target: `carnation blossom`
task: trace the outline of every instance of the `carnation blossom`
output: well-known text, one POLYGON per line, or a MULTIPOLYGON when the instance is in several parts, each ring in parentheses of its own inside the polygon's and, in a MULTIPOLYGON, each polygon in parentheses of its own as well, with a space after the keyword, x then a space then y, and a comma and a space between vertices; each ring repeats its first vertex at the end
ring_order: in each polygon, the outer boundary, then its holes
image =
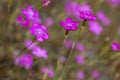
POLYGON ((32 42, 32 40, 26 40, 24 43, 24 45, 28 48, 26 49, 32 50, 35 46, 36 48, 37 44, 32 42))
POLYGON ((76 62, 79 64, 83 64, 84 62, 85 61, 83 56, 79 55, 77 55, 76 58, 76 62))
POLYGON ((88 23, 89 27, 89 30, 95 34, 96 35, 100 35, 102 33, 103 29, 98 22, 95 21, 93 22, 94 21, 88 23))
POLYGON ((24 19, 24 17, 20 16, 18 16, 16 20, 17 24, 19 24, 23 27, 29 27, 30 21, 29 19, 24 19))
POLYGON ((96 20, 96 17, 89 11, 80 10, 79 12, 80 14, 80 18, 84 20, 96 20))
POLYGON ((92 70, 92 74, 93 78, 97 78, 96 79, 100 77, 100 75, 98 71, 94 70, 93 72, 92 70))
POLYGON ((73 18, 66 18, 65 21, 61 21, 60 24, 63 28, 64 27, 65 30, 74 31, 78 29, 78 25, 79 23, 73 20, 71 19, 73 18))
POLYGON ((31 54, 27 54, 25 53, 23 54, 19 55, 21 56, 16 57, 14 61, 15 65, 17 65, 21 67, 23 67, 27 70, 31 68, 33 64, 33 59, 31 54))
POLYGON ((116 42, 113 41, 111 44, 112 50, 115 51, 119 51, 120 49, 120 44, 116 42))
POLYGON ((103 11, 98 11, 97 14, 98 19, 101 21, 104 26, 109 26, 110 24, 110 20, 109 19, 103 11))
POLYGON ((51 1, 49 0, 43 0, 43 5, 44 7, 48 7, 50 5, 51 1))
POLYGON ((79 70, 77 73, 77 78, 81 80, 83 80, 85 77, 85 75, 83 71, 79 70))
POLYGON ((24 9, 22 9, 21 13, 22 11, 22 13, 25 17, 26 18, 33 21, 34 22, 40 23, 41 21, 39 17, 39 14, 37 10, 35 10, 32 6, 28 6, 24 9))
POLYGON ((42 42, 48 39, 49 38, 48 34, 47 29, 45 26, 41 25, 38 23, 34 23, 30 29, 31 34, 37 37, 36 38, 36 39, 41 42, 42 42))
POLYGON ((47 52, 48 51, 42 48, 37 46, 38 47, 34 47, 32 50, 32 54, 37 57, 40 58, 41 57, 46 59, 47 58, 48 58, 47 52))
POLYGON ((42 73, 46 74, 47 72, 48 76, 48 77, 52 78, 54 75, 54 71, 52 69, 45 67, 44 67, 41 69, 42 73))
POLYGON ((83 44, 79 43, 77 43, 75 47, 75 48, 81 52, 85 51, 85 46, 83 44))

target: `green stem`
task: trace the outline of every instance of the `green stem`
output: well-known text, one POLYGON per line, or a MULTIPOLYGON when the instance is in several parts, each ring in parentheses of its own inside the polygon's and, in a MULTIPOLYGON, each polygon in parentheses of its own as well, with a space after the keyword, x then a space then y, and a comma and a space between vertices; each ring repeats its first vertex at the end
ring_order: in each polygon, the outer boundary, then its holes
MULTIPOLYGON (((69 32, 70 31, 66 30, 64 39, 63 43, 59 57, 60 57, 61 57, 65 48, 64 49, 64 45, 68 37, 69 32)), ((57 66, 55 70, 55 75, 53 79, 54 80, 56 80, 57 72, 58 74, 58 69, 61 63, 60 60, 60 58, 59 58, 57 62, 57 66)))
MULTIPOLYGON (((66 63, 62 71, 60 78, 57 80, 62 80, 63 75, 66 69, 67 69, 67 65, 68 65, 72 56, 72 54, 76 44, 77 41, 78 43, 79 37, 74 41, 74 42, 72 46, 72 48, 69 55, 66 63)), ((78 35, 79 36, 80 36, 81 33, 84 28, 86 20, 84 20, 82 25, 80 29, 80 31, 78 35)))

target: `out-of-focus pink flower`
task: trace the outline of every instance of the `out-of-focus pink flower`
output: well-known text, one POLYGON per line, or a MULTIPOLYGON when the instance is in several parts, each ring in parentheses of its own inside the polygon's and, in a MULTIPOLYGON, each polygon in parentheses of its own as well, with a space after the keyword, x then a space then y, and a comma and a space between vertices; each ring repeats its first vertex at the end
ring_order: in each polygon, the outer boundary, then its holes
POLYGON ((32 43, 32 40, 26 40, 24 43, 25 46, 30 50, 31 50, 38 45, 36 43, 32 43))
POLYGON ((35 36, 36 36, 37 40, 41 42, 42 42, 48 39, 49 38, 48 34, 47 29, 46 27, 37 23, 34 23, 30 29, 31 34, 35 36))
POLYGON ((44 7, 48 7, 50 5, 51 1, 49 0, 43 0, 43 5, 44 7))
POLYGON ((89 11, 80 10, 79 12, 80 14, 80 18, 84 20, 96 20, 96 17, 89 11))
POLYGON ((81 52, 85 51, 85 46, 83 44, 79 43, 77 43, 75 47, 75 48, 81 52))
POLYGON ((99 35, 102 33, 103 29, 98 22, 94 21, 95 22, 90 22, 88 23, 89 27, 89 30, 94 33, 94 34, 99 35))
POLYGON ((34 22, 40 23, 41 21, 39 17, 39 14, 37 10, 36 10, 31 6, 27 6, 24 10, 23 8, 21 12, 25 17, 26 18, 33 21, 34 22))
POLYGON ((54 71, 52 69, 45 67, 44 67, 41 69, 42 73, 47 74, 48 74, 48 77, 52 78, 54 75, 54 71))
POLYGON ((120 44, 116 42, 113 41, 111 44, 112 50, 115 51, 119 51, 120 49, 120 44))
POLYGON ((51 17, 50 17, 46 19, 45 24, 48 28, 49 27, 53 25, 54 21, 51 17))
POLYGON ((77 55, 76 58, 75 58, 77 63, 79 64, 83 64, 85 60, 83 56, 79 55, 77 55))
POLYGON ((27 70, 31 68, 33 64, 33 60, 32 55, 28 54, 24 53, 26 54, 19 55, 21 56, 16 57, 14 61, 15 65, 17 65, 21 67, 23 67, 27 70))
POLYGON ((48 50, 43 49, 40 47, 34 47, 32 51, 32 54, 39 58, 41 57, 47 59, 48 58, 47 51, 48 50))
POLYGON ((106 0, 112 7, 116 7, 120 5, 120 0, 106 0))
POLYGON ((19 24, 23 27, 29 27, 30 22, 29 19, 25 19, 21 16, 18 16, 16 20, 17 24, 19 24))
POLYGON ((79 80, 83 80, 85 77, 85 76, 84 72, 80 70, 80 71, 77 72, 77 77, 79 80))
POLYGON ((65 44, 64 44, 66 48, 72 48, 72 42, 73 44, 72 40, 66 40, 65 44))
POLYGON ((78 25, 79 23, 75 21, 72 20, 72 18, 66 18, 65 21, 61 21, 60 24, 63 28, 64 27, 65 30, 74 31, 78 29, 78 25))
POLYGON ((60 59, 60 61, 64 63, 65 61, 66 63, 66 57, 65 56, 61 56, 60 59))
POLYGON ((100 75, 98 71, 94 70, 92 73, 93 78, 97 78, 96 79, 100 77, 100 75))
POLYGON ((108 17, 107 17, 103 11, 98 11, 97 14, 98 19, 101 21, 104 26, 109 26, 110 25, 110 21, 108 17))

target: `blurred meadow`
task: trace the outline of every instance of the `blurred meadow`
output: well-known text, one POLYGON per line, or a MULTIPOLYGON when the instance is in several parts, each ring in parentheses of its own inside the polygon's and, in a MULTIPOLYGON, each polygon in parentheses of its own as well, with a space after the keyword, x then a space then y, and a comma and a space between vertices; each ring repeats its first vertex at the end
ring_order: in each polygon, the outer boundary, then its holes
POLYGON ((120 80, 120 0, 46 0, 51 2, 46 6, 42 6, 44 5, 43 0, 0 0, 0 80, 120 80), (17 16, 22 15, 21 10, 26 8, 26 7, 30 5, 31 6, 39 12, 39 17, 41 21, 41 23, 40 24, 44 25, 47 29, 48 31, 49 39, 43 42, 37 41, 38 40, 33 41, 35 37, 30 33, 30 29, 22 26, 16 22, 17 16), (78 34, 80 31, 83 21, 84 20, 79 19, 78 14, 79 10, 78 7, 83 5, 85 4, 87 5, 91 8, 93 15, 97 16, 96 17, 96 22, 99 24, 96 24, 94 28, 90 28, 92 27, 88 25, 90 21, 86 21, 84 28, 78 36, 78 34), (60 21, 64 21, 67 17, 69 17, 78 22, 79 22, 78 29, 75 31, 69 31, 69 33, 66 41, 64 44, 66 30, 60 25, 60 21), (29 68, 25 66, 21 66, 20 63, 16 63, 15 61, 16 57, 17 57, 25 53, 27 53, 32 55, 33 61, 30 63, 32 64, 29 68), (27 40, 33 40, 32 44, 31 45, 34 43, 42 49, 43 49, 43 52, 46 52, 46 55, 42 57, 38 57, 34 56, 34 52, 30 49, 29 48, 28 50, 29 46, 25 47, 25 41, 27 40), (105 20, 103 14, 101 17, 99 13, 100 11, 104 13, 107 18, 105 20), (78 39, 76 43, 74 48, 74 42, 78 39), (99 27, 101 28, 97 27, 96 26, 101 26, 99 27), (70 53, 72 53, 71 55, 70 57, 70 53), (59 64, 59 60, 60 58, 60 62, 59 64), (58 78, 63 77, 60 79, 58 78), (60 54, 63 53, 62 55, 60 54))

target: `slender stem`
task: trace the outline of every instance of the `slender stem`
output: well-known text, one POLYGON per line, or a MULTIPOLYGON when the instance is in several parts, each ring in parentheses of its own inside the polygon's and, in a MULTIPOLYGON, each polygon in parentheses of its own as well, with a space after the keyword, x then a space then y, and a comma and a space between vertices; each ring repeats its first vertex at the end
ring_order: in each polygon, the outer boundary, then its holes
MULTIPOLYGON (((66 63, 62 71, 60 78, 57 80, 62 80, 63 75, 67 67, 67 66, 69 63, 72 56, 72 54, 76 44, 77 41, 78 43, 79 37, 74 41, 74 42, 72 46, 72 48, 69 55, 66 63)), ((78 36, 80 36, 80 35, 84 28, 86 20, 84 20, 82 25, 78 34, 78 36)))
POLYGON ((48 72, 46 72, 43 76, 42 80, 47 80, 47 78, 48 72))
MULTIPOLYGON (((64 49, 64 45, 68 37, 69 32, 70 31, 66 30, 64 39, 63 43, 59 57, 60 57, 61 57, 65 48, 64 49)), ((61 63, 60 60, 60 58, 59 58, 57 62, 57 66, 55 70, 55 75, 53 79, 54 80, 56 80, 57 72, 58 74, 58 69, 61 63)))

